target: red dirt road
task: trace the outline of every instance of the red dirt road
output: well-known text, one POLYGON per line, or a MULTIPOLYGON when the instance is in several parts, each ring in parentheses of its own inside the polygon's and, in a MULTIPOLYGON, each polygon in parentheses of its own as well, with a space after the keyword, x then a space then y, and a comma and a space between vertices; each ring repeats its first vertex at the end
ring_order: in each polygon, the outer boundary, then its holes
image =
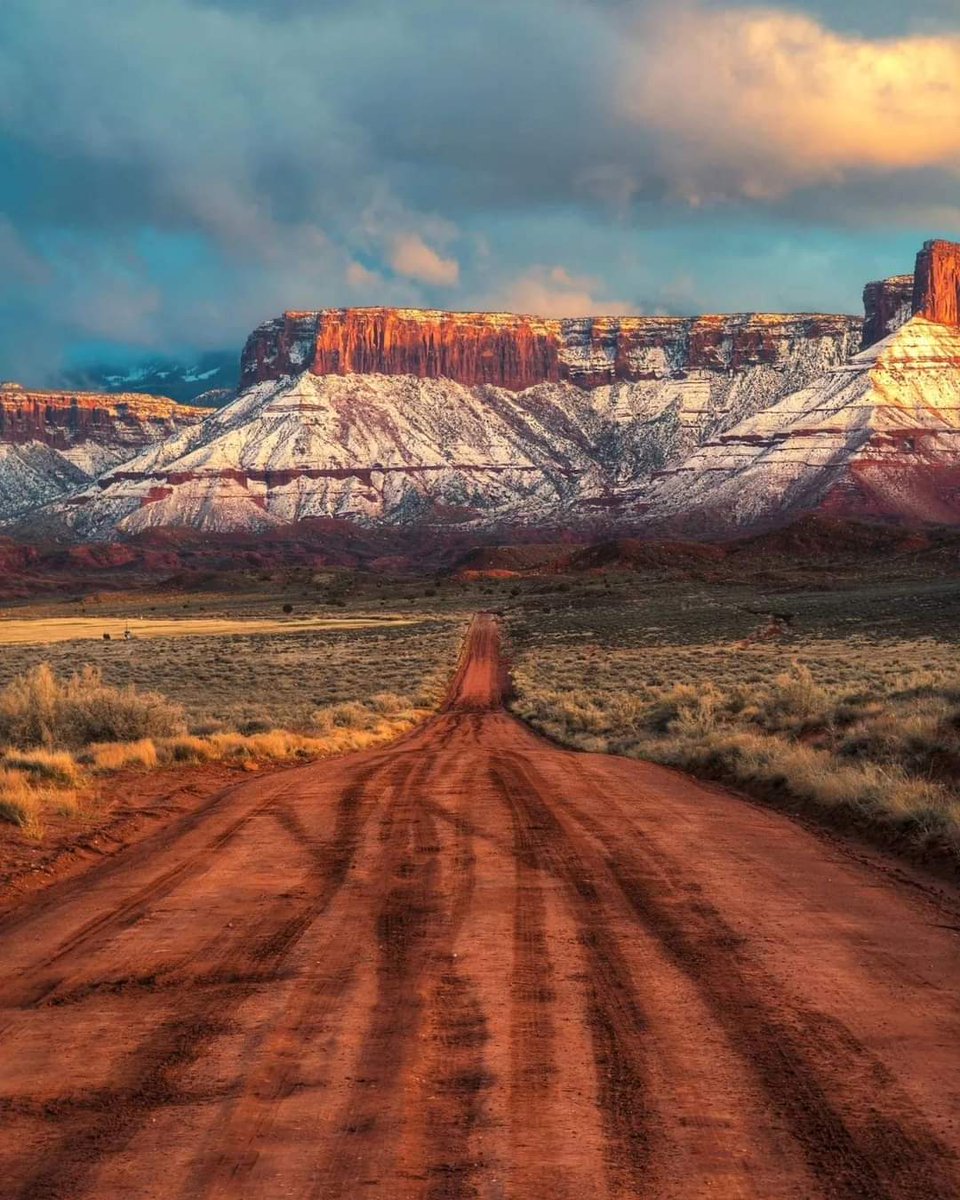
POLYGON ((724 1197, 930 1200, 960 1197, 960 902, 830 845, 777 814, 651 765, 558 751, 501 710, 498 627, 478 617, 445 712, 394 746, 245 782, 97 868, 36 895, 0 924, 0 1194, 6 1199, 408 1198, 505 1200, 724 1197))

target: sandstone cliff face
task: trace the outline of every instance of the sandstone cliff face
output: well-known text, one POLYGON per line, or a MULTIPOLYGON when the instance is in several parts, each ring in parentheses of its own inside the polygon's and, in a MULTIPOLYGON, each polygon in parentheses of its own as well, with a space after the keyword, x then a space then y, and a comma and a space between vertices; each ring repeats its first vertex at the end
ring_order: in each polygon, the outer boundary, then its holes
POLYGON ((199 425, 210 410, 177 405, 165 399, 135 394, 107 394, 31 391, 11 383, 0 384, 0 521, 13 519, 38 506, 57 499, 89 484, 100 473, 132 458, 146 448, 199 425))
POLYGON ((61 450, 89 439, 105 445, 145 446, 191 425, 198 425, 212 410, 207 408, 192 408, 160 397, 131 394, 102 395, 95 392, 29 391, 15 384, 0 384, 0 442, 15 446, 35 441, 61 450))
POLYGON ((722 533, 781 524, 806 512, 819 511, 849 519, 949 524, 960 524, 960 330, 916 316, 887 338, 804 388, 702 444, 688 459, 661 473, 645 494, 644 515, 650 523, 692 531, 722 533))
POLYGON ((463 313, 377 308, 288 313, 257 328, 248 340, 241 361, 242 388, 307 371, 317 375, 377 374, 449 379, 466 387, 490 385, 518 392, 543 383, 568 382, 587 389, 618 382, 678 378, 697 371, 731 372, 758 366, 780 366, 790 361, 800 343, 816 343, 833 361, 842 361, 859 346, 862 322, 852 316, 747 314, 690 318, 652 317, 609 317, 557 320, 498 313, 463 313))
POLYGON ((211 410, 178 405, 166 399, 137 394, 106 394, 27 390, 17 385, 1 384, 0 389, 0 443, 21 444, 36 442, 58 449, 67 449, 82 441, 93 440, 101 444, 139 448, 166 437, 182 428, 199 423, 211 410))
POLYGON ((913 312, 931 321, 952 326, 960 326, 960 244, 936 240, 926 242, 917 259, 913 304, 913 312))
POLYGON ((887 279, 870 282, 865 286, 863 297, 865 316, 862 344, 862 349, 866 349, 887 337, 907 322, 913 314, 914 275, 895 276, 887 279))

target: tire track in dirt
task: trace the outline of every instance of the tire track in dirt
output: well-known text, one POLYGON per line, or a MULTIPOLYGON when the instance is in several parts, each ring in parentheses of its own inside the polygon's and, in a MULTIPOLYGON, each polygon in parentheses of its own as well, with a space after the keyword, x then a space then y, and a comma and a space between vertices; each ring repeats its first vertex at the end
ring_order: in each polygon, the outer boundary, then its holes
MULTIPOLYGON (((279 1105, 295 1088, 307 1029, 325 1028, 328 1037, 334 1037, 350 992, 356 966, 354 946, 334 930, 325 940, 322 954, 313 967, 295 980, 281 1016, 255 1039, 248 1052, 256 1064, 238 1095, 221 1114, 213 1147, 206 1148, 194 1164, 184 1198, 236 1195, 257 1160, 256 1142, 268 1136, 279 1105)), ((380 805, 396 789, 402 789, 416 762, 408 755, 360 778, 341 801, 331 850, 312 836, 297 816, 281 824, 309 842, 323 887, 310 906, 269 938, 271 953, 285 946, 284 955, 327 910, 342 887, 359 850, 364 835, 380 805)), ((362 920, 362 895, 354 904, 354 919, 362 920)))
MULTIPOLYGON (((59 944, 54 952, 32 964, 30 972, 19 977, 8 990, 0 989, 0 1003, 24 1008, 41 1003, 64 983, 64 976, 46 974, 54 965, 82 952, 86 955, 109 940, 112 935, 137 923, 158 901, 195 876, 207 870, 215 854, 226 847, 258 816, 268 809, 283 790, 278 788, 241 815, 213 838, 181 861, 152 879, 119 904, 87 922, 59 944)), ((96 873, 100 882, 113 873, 112 869, 129 868, 133 860, 147 857, 145 845, 141 844, 121 859, 111 859, 96 873)), ((162 830, 156 836, 158 843, 167 844, 184 830, 162 830)), ((190 814, 184 821, 185 829, 192 829, 197 823, 197 814, 190 814)), ((73 890, 83 882, 90 884, 88 877, 69 881, 66 889, 73 890)), ((22 916, 15 913, 10 922, 14 929, 22 916)), ((6 931, 4 924, 0 922, 0 938, 6 931)), ((224 800, 221 795, 212 807, 224 800)))
POLYGON ((771 1103, 789 1125, 814 1174, 837 1200, 950 1200, 960 1194, 955 1155, 933 1135, 881 1065, 835 1020, 804 1010, 784 996, 741 955, 742 940, 711 903, 678 891, 670 882, 683 876, 680 863, 649 863, 639 842, 615 836, 601 821, 557 797, 557 808, 567 812, 604 847, 606 868, 642 924, 654 934, 672 961, 690 978, 730 1040, 756 1073, 771 1103))
POLYGON ((429 762, 411 768, 400 790, 388 802, 389 822, 381 824, 382 853, 373 875, 382 882, 371 916, 377 953, 376 996, 362 1040, 353 1084, 335 1124, 336 1134, 330 1156, 314 1182, 311 1194, 317 1200, 331 1200, 352 1195, 359 1179, 377 1180, 392 1158, 400 1130, 396 1105, 401 1079, 422 1024, 424 979, 435 951, 441 920, 438 891, 440 867, 434 846, 436 835, 431 817, 417 812, 412 801, 416 783, 429 767, 429 762))
MULTIPOLYGON (((438 832, 445 831, 449 840, 437 839, 442 844, 442 921, 433 962, 424 1022, 426 1049, 415 1111, 407 1117, 413 1151, 410 1176, 425 1181, 428 1200, 472 1200, 493 1165, 476 1140, 480 1127, 488 1122, 486 1096, 496 1081, 486 1062, 485 1049, 490 1038, 488 1019, 474 981, 455 950, 474 901, 476 878, 476 858, 473 846, 474 830, 470 815, 474 790, 463 786, 464 774, 472 775, 471 762, 460 751, 457 772, 450 771, 443 756, 435 755, 419 806, 438 832), (454 794, 453 812, 440 801, 431 805, 424 797, 439 790, 454 794)), ((448 750, 456 729, 451 725, 442 745, 448 750)))
MULTIPOLYGON (((10 1200, 81 1200, 120 1194, 136 1200, 219 1200, 288 1195, 310 1200, 529 1200, 533 1197, 675 1200, 721 1195, 753 1200, 942 1200, 960 1195, 956 1174, 960 1120, 932 1125, 930 1088, 915 1086, 939 1048, 946 1089, 960 1098, 960 1050, 933 1033, 902 1044, 910 1026, 894 1008, 880 1032, 846 1009, 847 1023, 789 986, 823 943, 809 936, 781 981, 757 948, 778 926, 765 920, 766 881, 745 939, 735 921, 737 888, 759 888, 755 878, 714 877, 712 892, 674 844, 687 844, 661 821, 652 839, 627 811, 657 802, 645 793, 643 766, 558 752, 502 712, 497 625, 485 616, 476 620, 443 712, 392 747, 250 781, 183 823, 50 891, 0 926, 0 951, 26 967, 0 998, 19 1039, 0 1069, 0 1165, 10 1200), (105 1044, 103 1069, 83 1061, 92 1035, 115 1020, 119 1046, 105 1044)), ((927 974, 869 914, 891 910, 869 902, 849 938, 840 920, 825 933, 838 941, 829 965, 857 996, 879 978, 922 998, 927 974), (867 973, 854 952, 865 922, 875 946, 867 973)), ((762 831, 777 820, 716 793, 739 837, 753 831, 773 860, 760 878, 790 880, 793 864, 762 831)), ((925 947, 956 945, 904 905, 898 912, 925 947)), ((695 829, 701 794, 678 776, 671 801, 695 829)), ((803 860, 828 896, 835 866, 814 844, 803 860)), ((802 918, 816 933, 821 912, 814 904, 802 918)))
POLYGON ((603 915, 600 896, 592 880, 592 872, 537 789, 526 768, 513 755, 503 755, 491 768, 499 789, 508 802, 514 823, 518 860, 531 871, 547 871, 563 882, 569 907, 575 915, 586 966, 587 1022, 591 1031, 600 1102, 609 1142, 608 1163, 613 1190, 640 1195, 650 1190, 652 1113, 648 1100, 646 1049, 647 1022, 626 960, 603 915))
MULTIPOLYGON (((18 1200, 57 1200, 75 1196, 87 1175, 104 1156, 123 1145, 156 1109, 174 1104, 178 1096, 177 1074, 195 1061, 207 1043, 228 1031, 230 1014, 264 982, 274 980, 280 963, 343 884, 371 808, 364 810, 363 799, 370 796, 369 779, 397 771, 397 764, 389 760, 385 764, 377 762, 340 799, 334 838, 318 863, 316 886, 294 915, 271 919, 270 912, 256 921, 240 948, 229 947, 211 977, 225 983, 210 989, 210 976, 199 978, 199 991, 189 979, 179 990, 186 997, 182 1012, 163 1022, 124 1065, 119 1085, 89 1097, 87 1107, 68 1121, 58 1147, 47 1152, 40 1167, 17 1192, 18 1200)), ((236 822, 229 832, 232 837, 242 822, 236 822)))

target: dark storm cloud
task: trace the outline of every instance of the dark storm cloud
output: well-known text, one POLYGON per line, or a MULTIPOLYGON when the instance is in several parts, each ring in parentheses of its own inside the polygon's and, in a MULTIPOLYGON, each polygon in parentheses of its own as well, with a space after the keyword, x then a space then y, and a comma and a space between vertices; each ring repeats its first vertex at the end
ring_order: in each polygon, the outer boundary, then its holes
MULTIPOLYGON (((214 345, 282 306, 355 302, 512 303, 697 307, 716 296, 724 254, 698 261, 696 275, 655 279, 643 273, 672 238, 679 254, 691 219, 719 242, 741 221, 780 222, 798 244, 815 235, 821 247, 858 225, 953 229, 959 146, 953 0, 928 3, 920 15, 888 0, 839 0, 794 6, 564 0, 356 2, 307 0, 6 0, 0 11, 0 312, 0 372, 29 327, 43 323, 51 352, 85 338, 214 345)), ((758 307, 781 294, 772 266, 754 280, 758 307)))

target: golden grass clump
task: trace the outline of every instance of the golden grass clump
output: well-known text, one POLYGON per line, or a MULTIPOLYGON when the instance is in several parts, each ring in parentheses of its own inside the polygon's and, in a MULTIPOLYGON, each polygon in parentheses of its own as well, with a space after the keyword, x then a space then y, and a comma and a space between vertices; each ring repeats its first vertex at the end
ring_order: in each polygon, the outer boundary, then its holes
POLYGON ((38 790, 30 787, 28 777, 18 772, 0 768, 0 820, 7 822, 19 827, 25 832, 39 837, 43 832, 42 813, 42 799, 38 790))
POLYGON ((96 742, 128 742, 150 737, 175 735, 185 729, 182 709, 157 693, 137 691, 134 687, 119 688, 105 683, 98 668, 87 666, 65 679, 56 677, 48 663, 43 663, 15 678, 0 691, 0 745, 17 747, 76 748, 96 742))
POLYGON ((522 655, 514 673, 516 713, 553 739, 586 751, 617 753, 667 764, 740 787, 763 798, 799 802, 811 810, 836 813, 866 829, 886 829, 915 847, 937 846, 960 858, 960 657, 955 646, 930 642, 878 644, 850 638, 791 647, 789 659, 783 647, 728 645, 629 648, 542 644, 522 655), (904 671, 904 662, 924 662, 917 671, 904 671))
POLYGON ((71 753, 64 751, 53 751, 36 749, 27 751, 7 751, 0 759, 0 765, 26 774, 33 782, 58 787, 74 787, 79 783, 81 768, 71 753))
POLYGON ((101 743, 90 746, 83 756, 83 761, 88 764, 95 773, 107 773, 132 768, 154 769, 158 764, 159 758, 156 746, 151 738, 144 738, 130 743, 114 742, 101 743))

